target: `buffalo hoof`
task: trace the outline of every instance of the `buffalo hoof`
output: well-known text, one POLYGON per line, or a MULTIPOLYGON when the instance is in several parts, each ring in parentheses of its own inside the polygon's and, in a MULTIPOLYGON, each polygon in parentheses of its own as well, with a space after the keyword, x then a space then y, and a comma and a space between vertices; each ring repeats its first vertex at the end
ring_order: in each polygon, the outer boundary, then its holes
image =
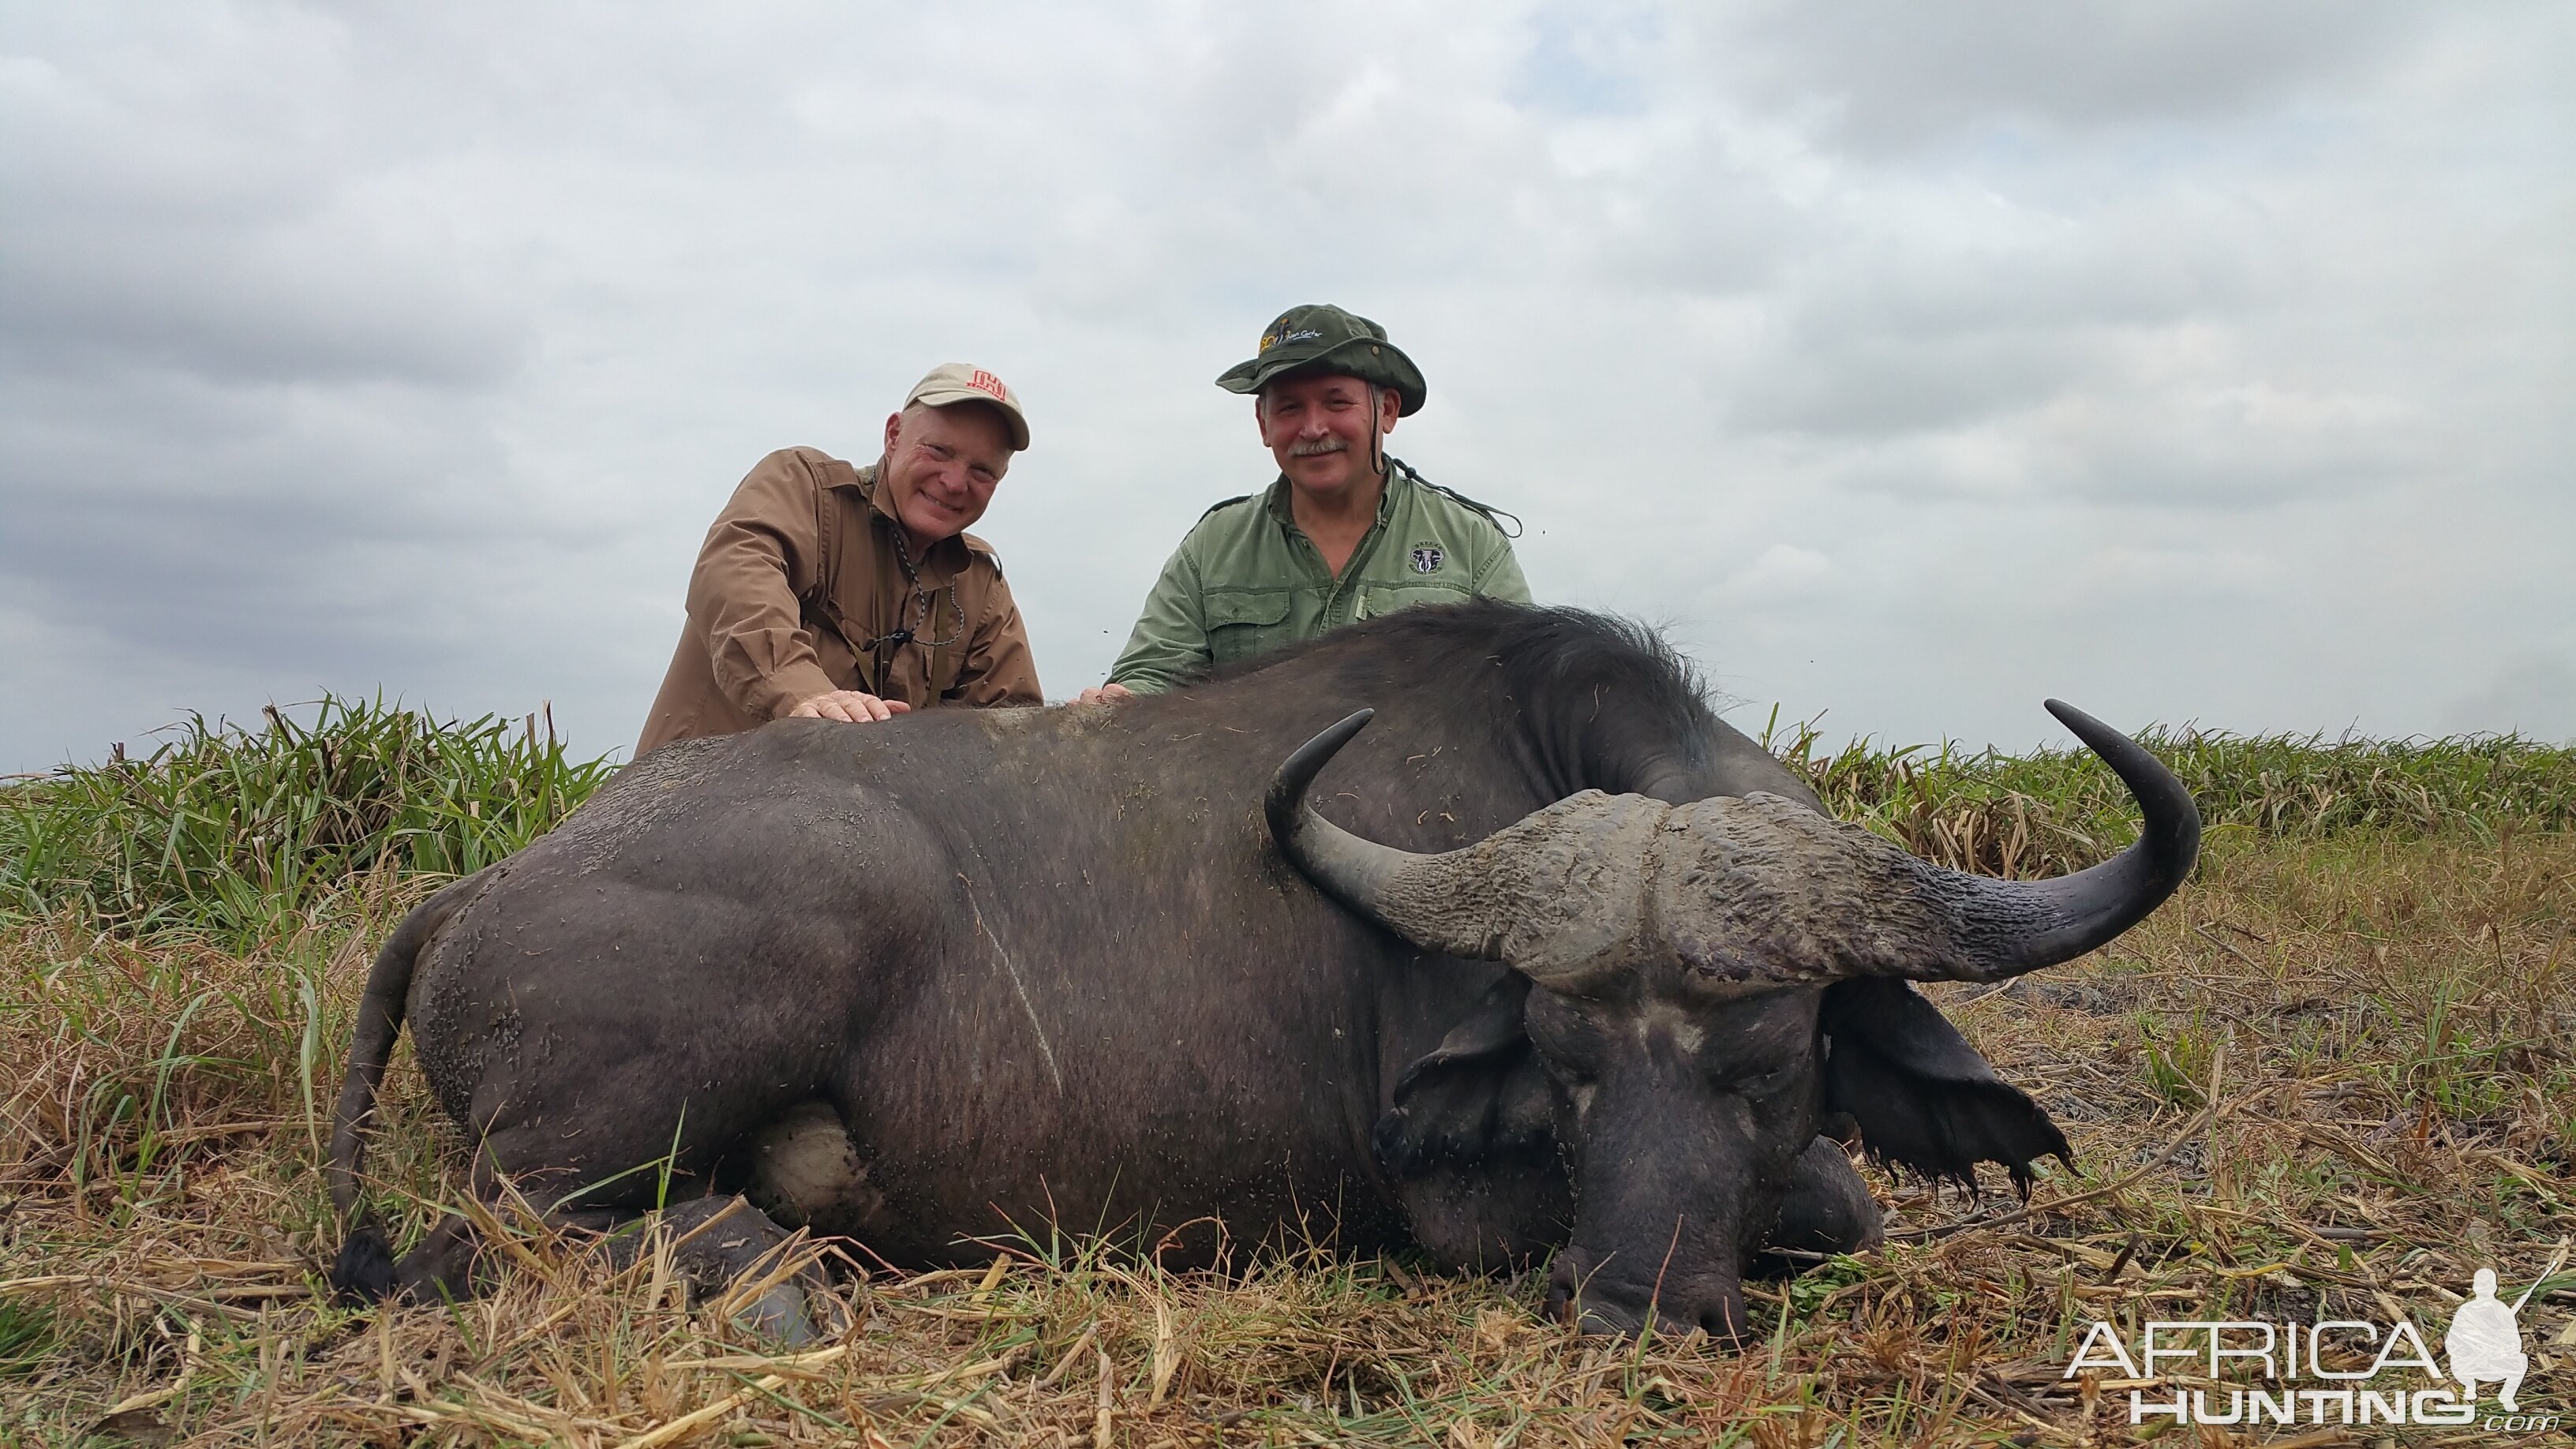
POLYGON ((749 1155, 751 1174, 743 1195, 781 1226, 808 1226, 820 1234, 859 1236, 883 1203, 882 1194, 869 1183, 865 1167, 836 1110, 825 1100, 808 1100, 790 1109, 754 1137, 749 1155))
POLYGON ((774 1286, 732 1314, 730 1319, 738 1326, 792 1349, 800 1349, 819 1341, 821 1335, 807 1312, 804 1291, 798 1284, 788 1283, 774 1286))
MULTIPOLYGON (((675 1263, 703 1295, 720 1302, 739 1283, 771 1274, 777 1264, 777 1255, 788 1250, 791 1236, 753 1205, 739 1197, 709 1198, 679 1204, 661 1213, 663 1230, 673 1236, 675 1263)), ((820 1275, 809 1266, 782 1282, 776 1283, 730 1310, 730 1319, 746 1329, 791 1346, 809 1344, 821 1337, 808 1311, 808 1291, 827 1302, 835 1302, 820 1275)))

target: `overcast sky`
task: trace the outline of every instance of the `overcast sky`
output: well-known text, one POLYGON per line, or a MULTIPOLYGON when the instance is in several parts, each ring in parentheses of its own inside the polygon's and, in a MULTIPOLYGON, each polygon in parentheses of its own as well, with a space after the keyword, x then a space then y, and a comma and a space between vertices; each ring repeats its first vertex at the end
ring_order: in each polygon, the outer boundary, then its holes
POLYGON ((767 450, 801 442, 865 462, 887 412, 929 364, 971 360, 1019 389, 1036 434, 977 530, 1001 549, 1054 697, 1102 676, 1164 556, 1206 505, 1271 480, 1245 402, 1211 385, 1285 305, 1331 300, 1380 320, 1427 372, 1431 401, 1391 441, 1420 471, 1527 519, 1519 555, 1537 594, 1661 622, 1757 729, 1774 703, 1835 733, 2025 745, 2055 737, 2038 701, 2059 694, 2119 723, 2391 734, 2505 729, 2576 738, 2576 6, 2317 3, 1377 4, 5 5, 0 22, 0 771, 93 758, 178 716, 377 689, 451 713, 527 712, 546 700, 581 750, 627 749, 671 653, 694 548, 732 485, 767 450))

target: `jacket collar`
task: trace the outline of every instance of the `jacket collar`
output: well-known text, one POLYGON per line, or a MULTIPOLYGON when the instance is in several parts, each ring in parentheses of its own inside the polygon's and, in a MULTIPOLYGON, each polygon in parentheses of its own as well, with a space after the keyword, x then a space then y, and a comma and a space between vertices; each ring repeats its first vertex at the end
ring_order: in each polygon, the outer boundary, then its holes
MULTIPOLYGON (((1291 500, 1293 486, 1282 472, 1264 495, 1266 508, 1282 524, 1293 528, 1295 524, 1291 500)), ((1390 462, 1383 475, 1384 481, 1376 514, 1377 521, 1383 523, 1394 509, 1399 488, 1408 484, 1403 471, 1390 462)))

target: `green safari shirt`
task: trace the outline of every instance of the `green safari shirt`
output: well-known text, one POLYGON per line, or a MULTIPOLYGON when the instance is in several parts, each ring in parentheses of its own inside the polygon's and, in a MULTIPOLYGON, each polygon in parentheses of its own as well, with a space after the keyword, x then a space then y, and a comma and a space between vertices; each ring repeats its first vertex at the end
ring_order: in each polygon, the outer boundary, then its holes
POLYGON ((1391 460, 1376 520, 1336 578, 1291 514, 1288 480, 1282 477, 1263 493, 1229 501, 1210 510, 1180 543, 1158 578, 1124 649, 1110 672, 1109 680, 1141 693, 1162 692, 1208 666, 1230 663, 1361 620, 1419 604, 1459 602, 1475 596, 1529 603, 1529 591, 1505 534, 1484 512, 1419 479, 1399 461, 1391 460))

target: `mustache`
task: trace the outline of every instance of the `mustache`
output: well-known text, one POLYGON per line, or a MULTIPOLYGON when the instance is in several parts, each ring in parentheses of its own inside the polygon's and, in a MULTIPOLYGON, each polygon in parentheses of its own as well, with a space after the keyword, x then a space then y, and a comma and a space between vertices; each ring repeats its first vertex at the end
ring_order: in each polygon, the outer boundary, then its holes
POLYGON ((1338 437, 1328 436, 1324 438, 1293 444, 1290 456, 1301 457, 1321 456, 1348 450, 1348 442, 1338 437))

